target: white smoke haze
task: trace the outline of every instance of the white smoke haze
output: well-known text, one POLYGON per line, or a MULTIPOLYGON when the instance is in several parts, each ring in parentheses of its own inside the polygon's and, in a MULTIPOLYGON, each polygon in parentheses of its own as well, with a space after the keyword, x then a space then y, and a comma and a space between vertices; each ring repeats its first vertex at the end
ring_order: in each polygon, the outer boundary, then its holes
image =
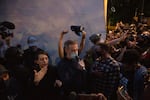
POLYGON ((26 41, 28 36, 31 35, 35 35, 39 39, 39 43, 40 47, 47 50, 50 54, 54 53, 53 56, 57 57, 58 55, 57 51, 57 47, 59 35, 62 30, 67 29, 69 30, 69 33, 65 36, 64 41, 65 39, 69 39, 71 38, 80 40, 81 37, 76 36, 70 29, 71 24, 72 25, 81 25, 85 27, 85 31, 87 32, 87 38, 86 42, 87 44, 85 48, 89 48, 89 43, 90 45, 88 38, 91 34, 96 33, 105 33, 105 29, 103 4, 103 0, 4 0, 0 1, 0 12, 1 16, 0 17, 0 21, 2 21, 6 20, 14 23, 16 26, 14 37, 12 40, 12 45, 14 45, 20 43, 24 49, 28 47, 26 41))

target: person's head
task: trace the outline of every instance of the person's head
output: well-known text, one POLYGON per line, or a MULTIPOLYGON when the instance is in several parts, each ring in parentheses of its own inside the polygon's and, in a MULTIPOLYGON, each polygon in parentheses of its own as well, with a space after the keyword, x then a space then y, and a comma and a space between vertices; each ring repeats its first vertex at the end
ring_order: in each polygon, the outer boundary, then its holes
POLYGON ((99 44, 95 46, 95 50, 97 54, 97 55, 102 56, 106 56, 104 55, 109 54, 110 48, 108 44, 104 43, 99 43, 99 44))
POLYGON ((78 56, 78 45, 77 41, 69 40, 67 40, 64 45, 66 56, 69 60, 70 59, 77 57, 75 56, 78 56))
POLYGON ((133 65, 138 63, 140 59, 140 55, 138 51, 134 49, 128 49, 130 50, 126 50, 123 56, 122 61, 124 64, 133 65))
POLYGON ((30 48, 31 47, 37 47, 38 43, 38 41, 36 37, 34 36, 29 36, 27 40, 27 42, 30 48))
POLYGON ((115 37, 115 33, 113 32, 119 33, 115 31, 109 31, 107 35, 106 33, 106 40, 109 41, 113 40, 115 37))
POLYGON ((6 62, 10 65, 15 65, 23 63, 22 62, 22 57, 23 59, 22 52, 16 47, 11 47, 7 49, 5 53, 6 62))
POLYGON ((40 51, 36 53, 34 63, 35 61, 35 65, 36 63, 40 68, 47 67, 48 67, 49 61, 49 57, 47 52, 43 51, 40 51))
POLYGON ((136 31, 136 25, 135 24, 131 24, 130 27, 130 29, 136 31))
POLYGON ((100 42, 101 38, 101 34, 94 34, 89 37, 90 41, 94 44, 98 44, 100 42))
POLYGON ((136 37, 132 35, 129 35, 125 40, 126 44, 128 48, 134 48, 136 45, 136 37))
POLYGON ((0 65, 0 79, 4 80, 5 81, 9 79, 9 77, 8 70, 2 65, 0 65))

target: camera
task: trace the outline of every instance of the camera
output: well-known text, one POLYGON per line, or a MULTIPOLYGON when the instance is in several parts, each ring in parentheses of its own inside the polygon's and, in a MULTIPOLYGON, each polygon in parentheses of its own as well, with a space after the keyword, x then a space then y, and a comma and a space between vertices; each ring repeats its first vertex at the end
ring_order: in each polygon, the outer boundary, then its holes
POLYGON ((75 26, 73 25, 69 28, 72 28, 70 29, 76 33, 76 35, 81 36, 81 33, 84 29, 84 27, 80 26, 75 26))
POLYGON ((13 37, 13 33, 12 30, 15 29, 15 25, 13 23, 6 21, 2 22, 0 24, 0 34, 2 37, 2 39, 6 39, 5 38, 10 36, 13 37))

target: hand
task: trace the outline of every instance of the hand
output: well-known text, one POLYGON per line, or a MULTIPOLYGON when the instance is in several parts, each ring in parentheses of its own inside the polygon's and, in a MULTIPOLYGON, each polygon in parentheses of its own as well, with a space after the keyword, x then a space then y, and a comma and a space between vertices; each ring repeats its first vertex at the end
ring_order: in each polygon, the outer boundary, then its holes
POLYGON ((34 72, 34 81, 35 85, 38 85, 39 83, 43 78, 47 72, 48 68, 47 70, 47 67, 45 67, 41 68, 41 69, 38 73, 35 69, 34 72))
POLYGON ((82 38, 84 39, 86 35, 86 32, 84 31, 82 31, 82 38))
POLYGON ((123 88, 122 87, 118 87, 117 94, 118 100, 133 100, 129 95, 127 92, 128 91, 122 90, 123 88))
POLYGON ((99 93, 97 94, 98 100, 107 100, 107 98, 103 95, 105 94, 99 93))
POLYGON ((62 82, 60 80, 56 80, 54 84, 54 87, 61 87, 62 86, 62 82))
POLYGON ((63 30, 61 33, 62 37, 63 35, 68 33, 68 30, 63 30))
POLYGON ((3 79, 5 81, 9 79, 10 77, 8 73, 3 73, 0 77, 0 79, 3 79))
POLYGON ((128 31, 124 32, 126 33, 122 33, 121 38, 122 40, 126 39, 126 38, 128 35, 128 31))
POLYGON ((85 64, 83 60, 81 60, 78 62, 80 66, 79 70, 80 69, 85 70, 85 64))

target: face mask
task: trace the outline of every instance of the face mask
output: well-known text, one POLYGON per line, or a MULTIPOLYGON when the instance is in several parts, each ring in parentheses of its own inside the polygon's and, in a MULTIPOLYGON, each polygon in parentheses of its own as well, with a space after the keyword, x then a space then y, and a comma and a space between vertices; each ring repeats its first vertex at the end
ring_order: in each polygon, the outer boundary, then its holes
POLYGON ((74 59, 78 56, 78 54, 74 52, 71 53, 71 58, 74 59))

